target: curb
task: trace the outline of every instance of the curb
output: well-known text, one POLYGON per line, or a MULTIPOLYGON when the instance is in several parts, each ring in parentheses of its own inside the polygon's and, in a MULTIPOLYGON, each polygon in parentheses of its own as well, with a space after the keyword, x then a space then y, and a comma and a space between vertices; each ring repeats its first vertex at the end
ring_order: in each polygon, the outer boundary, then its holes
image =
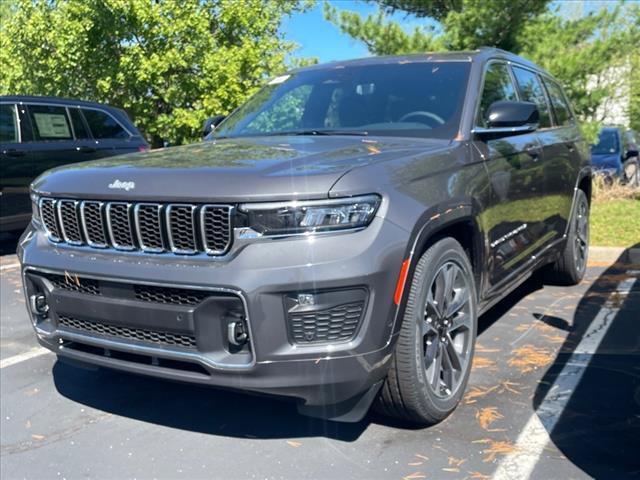
POLYGON ((631 247, 627 248, 623 247, 606 247, 590 246, 589 251, 589 255, 588 266, 609 266, 615 263, 632 264, 640 264, 640 247, 631 247))

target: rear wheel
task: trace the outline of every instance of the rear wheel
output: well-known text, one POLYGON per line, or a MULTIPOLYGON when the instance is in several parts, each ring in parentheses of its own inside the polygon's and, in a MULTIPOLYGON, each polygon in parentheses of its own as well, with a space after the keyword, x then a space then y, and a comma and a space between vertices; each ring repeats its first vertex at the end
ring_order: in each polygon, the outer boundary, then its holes
POLYGON ((451 238, 444 238, 429 248, 418 261, 410 286, 410 291, 399 337, 390 370, 380 393, 378 407, 382 413, 419 424, 428 425, 440 422, 454 410, 464 393, 470 372, 476 334, 477 314, 475 285, 471 267, 465 252, 457 241, 451 238))
POLYGON ((589 238, 589 203, 586 195, 583 190, 578 190, 576 196, 565 247, 559 259, 549 267, 547 278, 553 283, 561 285, 577 285, 583 278, 585 273, 588 258, 589 238))

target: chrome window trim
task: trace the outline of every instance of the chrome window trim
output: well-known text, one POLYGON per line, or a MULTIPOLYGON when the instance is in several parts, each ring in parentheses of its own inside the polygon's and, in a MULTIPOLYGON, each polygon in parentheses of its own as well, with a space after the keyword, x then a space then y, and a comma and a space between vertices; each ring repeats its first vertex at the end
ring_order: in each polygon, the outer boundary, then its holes
POLYGON ((112 245, 114 249, 118 250, 127 251, 132 251, 136 249, 134 239, 134 235, 132 230, 131 219, 131 204, 127 202, 108 202, 106 208, 107 230, 108 235, 112 245), (129 228, 129 232, 132 244, 131 246, 122 245, 117 243, 113 235, 113 230, 111 218, 111 208, 115 205, 125 205, 127 208, 127 217, 129 228))
POLYGON ((204 249, 207 255, 223 255, 230 250, 232 243, 233 245, 234 232, 232 224, 232 218, 235 211, 235 207, 231 205, 217 204, 206 204, 201 206, 199 214, 200 218, 200 231, 204 249), (206 234, 205 221, 204 221, 207 208, 222 208, 227 211, 228 227, 228 231, 229 239, 225 248, 221 250, 213 249, 209 249, 206 234))
MULTIPOLYGON (((213 361, 204 354, 197 352, 190 352, 169 347, 162 347, 144 346, 125 341, 108 340, 88 335, 64 332, 57 329, 52 332, 40 328, 34 323, 32 314, 29 309, 29 315, 36 333, 45 338, 68 338, 72 340, 84 341, 107 348, 111 347, 134 353, 142 352, 147 355, 193 361, 207 367, 218 370, 247 370, 253 368, 256 364, 256 355, 254 350, 253 337, 248 303, 244 294, 241 290, 222 287, 212 287, 188 284, 165 283, 141 280, 135 280, 136 284, 146 285, 228 293, 236 295, 242 302, 244 310, 244 319, 247 325, 250 342, 249 352, 252 360, 246 364, 233 364, 213 361)), ((66 272, 44 268, 25 266, 22 270, 23 285, 26 285, 26 273, 30 271, 36 273, 48 273, 62 275, 66 272)), ((101 276, 83 273, 81 277, 92 279, 123 283, 131 283, 132 279, 125 279, 118 277, 101 276)))
MULTIPOLYGON (((57 211, 57 204, 58 200, 51 198, 45 197, 41 197, 38 202, 38 204, 40 211, 40 215, 41 219, 43 218, 42 213, 42 205, 45 201, 47 202, 51 202, 52 204, 54 219, 57 223, 58 230, 60 230, 57 211)), ((41 224, 43 225, 45 234, 48 240, 52 241, 54 243, 59 243, 63 241, 60 237, 54 235, 49 229, 43 219, 41 224)))
POLYGON ((85 208, 86 204, 98 204, 99 209, 100 213, 100 220, 105 238, 107 240, 108 235, 104 227, 104 202, 98 201, 86 200, 80 201, 80 214, 82 229, 87 243, 90 247, 99 248, 106 248, 109 246, 107 243, 93 242, 90 237, 88 229, 86 225, 85 208))
POLYGON ((150 203, 136 203, 134 206, 134 220, 136 235, 141 251, 149 253, 161 253, 166 251, 164 238, 162 232, 162 211, 163 207, 162 204, 150 203), (159 248, 153 247, 146 247, 142 238, 141 233, 139 217, 139 211, 141 206, 149 206, 156 207, 158 219, 160 237, 163 247, 159 248))
POLYGON ((197 232, 196 217, 196 212, 197 206, 193 204, 168 204, 165 209, 165 217, 167 229, 167 235, 170 249, 172 253, 183 255, 194 255, 198 253, 198 245, 196 233, 197 232), (173 237, 170 214, 172 209, 176 207, 183 207, 190 208, 191 210, 192 234, 195 248, 193 250, 176 248, 173 237))
POLYGON ((73 204, 76 217, 76 221, 78 224, 78 228, 81 238, 82 236, 82 230, 78 208, 79 203, 77 200, 69 199, 58 199, 56 203, 57 207, 57 212, 59 223, 60 232, 64 241, 70 245, 79 246, 83 245, 83 241, 70 240, 67 235, 62 215, 62 204, 68 202, 72 202, 73 204))

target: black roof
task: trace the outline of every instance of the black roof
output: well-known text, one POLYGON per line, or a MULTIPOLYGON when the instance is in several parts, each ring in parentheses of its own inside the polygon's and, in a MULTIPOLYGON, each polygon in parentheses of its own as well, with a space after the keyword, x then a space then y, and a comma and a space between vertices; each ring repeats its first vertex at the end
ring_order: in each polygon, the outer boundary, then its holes
POLYGON ((0 96, 0 101, 4 102, 21 103, 19 102, 32 103, 45 102, 50 104, 71 105, 90 107, 96 107, 109 109, 120 110, 116 107, 114 107, 107 104, 82 100, 70 98, 46 96, 20 95, 9 95, 7 96, 0 96))

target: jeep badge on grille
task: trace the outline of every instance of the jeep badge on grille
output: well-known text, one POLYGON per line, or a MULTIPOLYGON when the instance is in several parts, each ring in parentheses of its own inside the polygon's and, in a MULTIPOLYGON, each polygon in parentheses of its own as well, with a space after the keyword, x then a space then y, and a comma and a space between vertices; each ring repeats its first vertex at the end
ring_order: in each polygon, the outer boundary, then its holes
POLYGON ((108 185, 108 188, 113 189, 122 189, 128 192, 130 190, 134 189, 135 187, 135 182, 131 181, 121 181, 117 179, 112 182, 112 183, 108 185))

